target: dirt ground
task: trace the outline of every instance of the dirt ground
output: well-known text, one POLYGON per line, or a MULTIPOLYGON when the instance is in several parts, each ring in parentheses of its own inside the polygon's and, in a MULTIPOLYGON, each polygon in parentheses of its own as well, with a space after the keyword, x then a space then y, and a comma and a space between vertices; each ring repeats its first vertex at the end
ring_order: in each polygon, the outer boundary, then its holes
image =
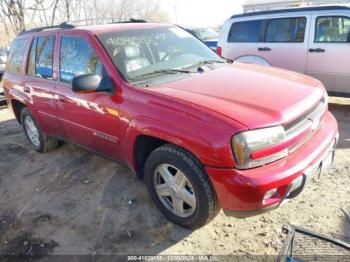
POLYGON ((0 109, 0 254, 35 254, 39 255, 54 254, 77 255, 97 254, 186 255, 249 255, 278 254, 285 237, 281 230, 283 225, 292 224, 329 235, 340 234, 350 238, 350 222, 341 210, 350 213, 350 99, 339 99, 331 98, 330 108, 339 122, 340 132, 340 140, 336 154, 334 167, 322 176, 320 180, 315 179, 300 196, 278 209, 260 216, 244 219, 225 217, 222 212, 210 224, 196 231, 186 230, 167 221, 152 203, 143 182, 136 180, 134 176, 127 168, 70 144, 64 144, 54 151, 44 154, 36 153, 25 139, 21 127, 7 108, 0 109))

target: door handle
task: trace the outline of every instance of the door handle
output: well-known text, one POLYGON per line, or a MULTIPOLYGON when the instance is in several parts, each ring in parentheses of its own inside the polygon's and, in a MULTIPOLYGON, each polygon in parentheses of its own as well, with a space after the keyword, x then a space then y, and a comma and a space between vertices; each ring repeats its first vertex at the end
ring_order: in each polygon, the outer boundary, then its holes
POLYGON ((315 48, 317 49, 310 48, 309 51, 311 53, 321 53, 325 52, 325 49, 319 48, 315 48))
POLYGON ((260 47, 259 46, 258 51, 267 52, 271 51, 271 48, 267 47, 260 47))
POLYGON ((59 102, 64 102, 62 103, 66 102, 66 100, 64 96, 58 95, 57 99, 58 99, 59 102))
POLYGON ((26 93, 30 93, 31 91, 29 87, 28 86, 24 86, 23 91, 26 93))

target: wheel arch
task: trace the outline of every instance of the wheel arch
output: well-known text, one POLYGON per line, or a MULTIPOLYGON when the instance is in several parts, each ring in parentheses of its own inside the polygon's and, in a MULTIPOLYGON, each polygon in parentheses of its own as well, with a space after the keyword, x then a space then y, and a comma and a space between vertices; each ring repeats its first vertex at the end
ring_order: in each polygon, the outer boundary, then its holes
POLYGON ((234 60, 234 62, 246 63, 263 65, 270 66, 272 65, 265 59, 259 56, 253 55, 243 55, 234 60))
POLYGON ((20 101, 16 99, 12 99, 11 102, 11 106, 17 121, 20 124, 22 124, 21 117, 21 112, 23 108, 27 107, 27 105, 20 101))

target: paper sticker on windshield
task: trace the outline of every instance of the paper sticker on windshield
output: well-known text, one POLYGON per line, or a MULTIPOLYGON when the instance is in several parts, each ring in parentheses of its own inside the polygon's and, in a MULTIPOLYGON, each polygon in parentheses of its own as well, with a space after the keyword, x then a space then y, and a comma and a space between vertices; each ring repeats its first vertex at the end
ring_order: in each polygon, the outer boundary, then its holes
POLYGON ((191 34, 190 34, 184 30, 179 28, 169 28, 169 30, 176 34, 178 37, 183 38, 187 38, 191 37, 191 34))

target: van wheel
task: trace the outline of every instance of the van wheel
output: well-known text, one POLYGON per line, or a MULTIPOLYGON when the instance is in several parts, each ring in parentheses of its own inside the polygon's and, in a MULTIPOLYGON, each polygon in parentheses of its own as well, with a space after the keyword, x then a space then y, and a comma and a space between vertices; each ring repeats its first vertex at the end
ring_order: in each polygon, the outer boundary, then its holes
POLYGON ((206 224, 214 218, 218 213, 220 209, 215 192, 213 188, 202 164, 196 158, 186 151, 173 145, 165 145, 153 151, 148 158, 145 164, 145 179, 150 195, 157 206, 166 217, 173 222, 181 226, 193 229, 198 228, 206 224))
POLYGON ((21 111, 21 123, 22 125, 27 138, 35 150, 42 153, 45 152, 52 150, 57 147, 58 143, 57 139, 48 136, 42 133, 35 119, 29 109, 25 107, 21 111))

